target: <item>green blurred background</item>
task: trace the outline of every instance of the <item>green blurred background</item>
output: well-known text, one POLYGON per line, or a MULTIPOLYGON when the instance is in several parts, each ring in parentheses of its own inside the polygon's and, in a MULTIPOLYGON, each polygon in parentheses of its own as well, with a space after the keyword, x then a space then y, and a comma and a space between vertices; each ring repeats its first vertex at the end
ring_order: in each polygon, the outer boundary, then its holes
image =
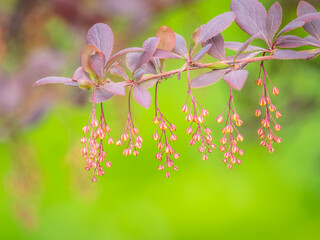
MULTIPOLYGON (((144 39, 154 35, 159 26, 166 25, 185 37, 188 42, 194 29, 219 14, 229 10, 230 1, 212 0, 193 1, 179 0, 96 0, 92 1, 60 0, 1 0, 0 5, 0 178, 0 239, 166 239, 320 239, 320 157, 319 142, 320 100, 319 89, 320 60, 267 63, 267 69, 274 83, 280 88, 281 94, 272 99, 284 117, 280 120, 283 143, 275 146, 275 153, 269 154, 265 148, 259 146, 259 139, 255 132, 259 127, 259 120, 253 114, 258 104, 260 91, 254 82, 258 75, 258 63, 249 65, 250 75, 243 91, 235 94, 236 107, 245 124, 240 129, 246 140, 241 146, 245 151, 241 165, 228 170, 222 162, 222 154, 216 150, 205 163, 195 147, 190 147, 185 133, 186 123, 180 109, 186 98, 185 74, 179 82, 175 77, 161 84, 159 89, 160 105, 164 114, 178 126, 178 141, 174 146, 182 157, 175 163, 180 169, 167 180, 157 169, 158 164, 154 157, 157 150, 151 137, 156 128, 152 123, 153 109, 146 110, 134 103, 133 114, 136 126, 140 129, 145 142, 138 157, 123 157, 121 147, 107 146, 108 158, 113 166, 95 183, 91 182, 92 173, 84 170, 85 163, 80 154, 81 146, 79 140, 82 136, 81 130, 88 120, 91 106, 87 101, 88 93, 71 87, 55 86, 31 88, 32 82, 44 76, 52 75, 70 76, 79 64, 79 54, 85 43, 86 30, 96 22, 104 22, 112 26, 116 41, 115 50, 131 46, 141 46, 144 39)), ((210 113, 206 124, 214 130, 214 142, 218 143, 221 136, 219 126, 215 122, 215 118, 223 109, 228 100, 228 86, 221 81, 213 86, 194 90, 194 94, 210 113)), ((112 136, 117 139, 124 129, 127 111, 125 97, 116 97, 105 104, 107 120, 112 128, 112 136)), ((249 37, 234 24, 223 33, 226 41, 244 41, 249 37)), ((283 0, 284 24, 295 18, 298 0, 283 0)), ((179 61, 166 64, 171 69, 179 67, 179 61)), ((268 9, 274 1, 264 0, 263 3, 268 9)), ((295 33, 301 36, 307 36, 300 28, 295 33)), ((310 1, 320 10, 319 1, 310 1)))

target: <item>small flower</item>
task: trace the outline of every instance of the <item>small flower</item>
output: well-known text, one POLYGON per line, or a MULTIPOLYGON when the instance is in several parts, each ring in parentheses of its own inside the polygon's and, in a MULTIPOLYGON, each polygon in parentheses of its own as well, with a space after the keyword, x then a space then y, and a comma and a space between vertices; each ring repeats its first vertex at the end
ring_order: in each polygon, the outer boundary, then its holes
POLYGON ((83 158, 86 159, 87 166, 84 168, 88 171, 93 168, 94 176, 91 181, 96 183, 97 179, 96 176, 101 176, 105 174, 102 164, 105 160, 107 168, 111 167, 111 163, 106 160, 106 153, 103 147, 103 141, 108 135, 108 143, 112 139, 109 134, 110 128, 106 122, 102 104, 101 105, 101 115, 98 121, 96 117, 96 113, 95 104, 93 104, 93 107, 88 124, 83 128, 83 132, 85 136, 81 138, 81 143, 86 145, 81 151, 83 158), (88 137, 85 135, 89 135, 88 137))
POLYGON ((274 86, 267 73, 264 66, 263 61, 260 66, 263 72, 264 76, 262 82, 263 89, 261 99, 260 97, 259 103, 260 107, 255 112, 255 116, 260 117, 262 113, 261 108, 262 106, 265 110, 265 114, 261 121, 261 126, 258 130, 257 133, 262 141, 260 143, 261 146, 265 146, 269 151, 270 153, 274 153, 273 142, 280 143, 282 138, 278 138, 275 133, 281 130, 281 126, 275 121, 281 117, 281 113, 277 109, 275 105, 273 104, 269 95, 266 83, 267 78, 273 87, 272 91, 273 95, 278 95, 280 92, 278 88, 274 86), (263 105, 262 103, 263 98, 263 105))
POLYGON ((224 152, 224 156, 223 163, 227 163, 228 170, 232 168, 234 164, 240 164, 241 160, 237 159, 234 154, 238 154, 243 157, 244 151, 237 146, 238 142, 243 142, 244 138, 239 132, 237 128, 242 125, 242 121, 236 111, 233 98, 232 90, 230 87, 230 97, 226 107, 224 111, 217 117, 217 121, 223 119, 223 115, 225 110, 227 110, 227 117, 226 121, 225 126, 222 130, 223 136, 220 140, 221 145, 219 149, 222 152, 224 152), (235 138, 234 134, 235 131, 237 134, 235 138), (226 147, 227 143, 230 145, 226 147))
MULTIPOLYGON (((177 127, 173 124, 162 114, 158 105, 157 98, 155 98, 155 105, 156 115, 153 119, 153 123, 157 124, 157 131, 152 135, 153 140, 158 142, 157 147, 160 151, 156 153, 155 157, 158 161, 163 162, 158 167, 159 171, 160 170, 168 169, 165 175, 168 178, 170 175, 169 171, 172 167, 175 172, 179 169, 175 166, 173 166, 174 162, 173 159, 177 159, 181 156, 172 148, 170 141, 174 142, 178 140, 178 136, 173 133, 177 130, 177 127)), ((157 97, 158 83, 157 82, 155 92, 157 97)), ((186 105, 181 108, 183 112, 187 107, 186 105)))

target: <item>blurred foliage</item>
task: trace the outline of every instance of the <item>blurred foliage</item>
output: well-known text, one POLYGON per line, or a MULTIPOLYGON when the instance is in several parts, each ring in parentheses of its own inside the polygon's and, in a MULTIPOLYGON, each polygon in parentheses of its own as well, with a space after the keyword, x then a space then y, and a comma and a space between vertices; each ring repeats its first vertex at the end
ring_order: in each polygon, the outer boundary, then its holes
MULTIPOLYGON (((178 141, 174 146, 181 156, 177 163, 179 171, 168 179, 158 172, 155 158, 156 148, 151 138, 156 127, 152 124, 153 110, 146 111, 134 103, 133 117, 144 139, 144 145, 139 157, 123 157, 121 148, 107 146, 107 158, 114 164, 94 185, 90 180, 92 175, 84 170, 85 163, 80 154, 81 129, 87 121, 91 106, 86 101, 86 93, 72 88, 44 87, 31 89, 32 82, 43 76, 52 74, 70 76, 79 62, 79 54, 85 42, 85 33, 92 24, 98 21, 108 23, 114 31, 118 49, 130 46, 140 46, 145 38, 152 36, 161 25, 167 25, 190 41, 193 30, 213 17, 229 9, 230 1, 206 0, 199 1, 147 0, 96 0, 92 1, 58 0, 43 1, 37 0, 5 0, 0 2, 0 144, 1 162, 0 175, 3 183, 0 188, 0 239, 86 239, 90 238, 113 239, 291 239, 304 240, 319 239, 320 209, 320 156, 319 143, 320 97, 318 93, 320 68, 319 58, 309 62, 299 61, 280 61, 267 63, 267 68, 275 84, 280 88, 281 94, 273 99, 283 114, 281 136, 284 142, 277 146, 274 154, 269 154, 260 146, 256 131, 260 122, 252 115, 258 104, 259 91, 254 83, 258 73, 258 63, 251 64, 249 79, 243 91, 235 94, 236 106, 244 121, 242 132, 246 138, 242 145, 246 153, 241 165, 229 171, 222 162, 222 153, 214 152, 207 162, 203 162, 196 148, 190 147, 185 132, 187 125, 180 110, 186 96, 185 74, 180 81, 173 78, 163 82, 159 87, 160 106, 169 119, 178 126, 178 141)), ((228 100, 228 87, 222 81, 208 88, 193 90, 199 101, 209 110, 208 125, 214 129, 214 142, 220 140, 220 126, 215 125, 215 118, 221 111, 228 100)), ((126 113, 126 98, 116 97, 105 104, 108 122, 112 129, 112 137, 117 138, 124 129, 126 113)), ((244 41, 249 37, 234 24, 222 34, 227 41, 244 41)), ((282 0, 284 11, 284 24, 295 17, 298 0, 282 0)), ((172 61, 166 67, 171 69, 178 66, 179 62, 172 61)), ((263 0, 265 7, 270 7, 273 1, 263 0)), ((319 1, 310 1, 320 10, 319 1)), ((305 32, 301 29, 296 32, 305 37, 305 32)))

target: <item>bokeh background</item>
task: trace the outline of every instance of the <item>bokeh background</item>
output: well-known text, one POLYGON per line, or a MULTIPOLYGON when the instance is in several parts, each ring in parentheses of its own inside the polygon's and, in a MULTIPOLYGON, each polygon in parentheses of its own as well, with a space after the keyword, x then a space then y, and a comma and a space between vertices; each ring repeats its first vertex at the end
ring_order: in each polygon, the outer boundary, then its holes
MULTIPOLYGON (((193 30, 221 13, 229 10, 230 1, 212 0, 92 0, 0 0, 0 179, 0 239, 111 239, 292 239, 311 240, 320 238, 320 154, 319 146, 320 123, 320 58, 310 61, 275 61, 266 65, 270 75, 282 93, 272 100, 283 114, 281 136, 284 142, 275 146, 275 154, 270 154, 260 146, 256 132, 260 124, 253 114, 257 106, 260 92, 254 82, 258 75, 258 64, 251 64, 249 78, 242 92, 235 93, 236 107, 245 123, 241 130, 246 139, 242 146, 245 152, 241 165, 229 170, 222 162, 222 154, 217 151, 212 154, 207 162, 203 162, 195 147, 190 147, 185 132, 187 125, 180 110, 186 98, 185 74, 179 82, 175 77, 160 85, 160 106, 169 119, 177 125, 179 141, 174 145, 181 157, 176 163, 180 170, 167 179, 157 170, 156 149, 151 137, 156 128, 152 123, 153 109, 147 110, 133 103, 133 116, 145 142, 139 157, 123 157, 121 148, 115 146, 107 147, 108 156, 113 165, 95 184, 90 181, 92 175, 84 170, 85 163, 80 154, 81 129, 87 122, 91 107, 87 101, 88 95, 86 91, 64 86, 47 86, 31 88, 32 83, 42 77, 51 75, 70 76, 79 64, 79 54, 85 44, 86 31, 96 22, 104 22, 112 27, 116 38, 115 51, 130 46, 141 46, 144 39, 153 35, 160 26, 167 25, 190 41, 193 30)), ((193 91, 199 100, 210 112, 206 125, 214 129, 214 139, 217 143, 221 136, 219 127, 215 122, 215 118, 223 109, 228 100, 228 86, 221 81, 213 86, 193 91)), ((113 138, 118 138, 125 127, 126 101, 125 97, 114 97, 105 107, 113 138)), ((234 24, 222 34, 227 41, 244 41, 249 37, 234 24)), ((285 24, 296 17, 297 0, 282 0, 285 24)), ((269 9, 274 0, 262 0, 263 4, 269 9)), ((167 63, 168 68, 178 67, 180 62, 167 63)), ((307 36, 303 29, 294 31, 301 36, 307 36)), ((319 0, 310 1, 320 10, 319 0)), ((262 44, 256 40, 255 45, 262 44)))

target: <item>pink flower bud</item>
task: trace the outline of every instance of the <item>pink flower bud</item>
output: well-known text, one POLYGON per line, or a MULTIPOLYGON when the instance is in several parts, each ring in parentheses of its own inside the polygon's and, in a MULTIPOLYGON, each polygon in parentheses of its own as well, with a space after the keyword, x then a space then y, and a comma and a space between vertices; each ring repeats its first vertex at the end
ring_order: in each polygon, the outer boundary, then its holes
POLYGON ((94 119, 93 121, 92 119, 92 126, 94 127, 98 127, 99 123, 98 120, 94 119))
POLYGON ((162 155, 161 152, 158 152, 155 157, 156 157, 156 159, 160 161, 162 159, 162 155))
POLYGON ((106 167, 109 168, 112 166, 112 163, 108 161, 106 163, 106 167))
POLYGON ((129 137, 127 133, 126 132, 121 135, 121 140, 123 141, 127 141, 129 137))
POLYGON ((154 124, 158 124, 160 120, 157 116, 155 116, 152 121, 153 121, 154 124))
POLYGON ((262 110, 258 109, 256 110, 255 111, 255 116, 257 117, 261 116, 261 111, 262 110))
POLYGON ((117 140, 116 143, 117 146, 121 146, 122 145, 122 141, 121 140, 117 140))
POLYGON ((183 111, 181 112, 187 113, 188 111, 188 106, 187 105, 183 105, 181 109, 183 111))
POLYGON ((170 127, 170 130, 173 132, 177 130, 177 127, 176 126, 172 124, 170 127))
POLYGON ((90 126, 87 126, 83 127, 82 131, 86 134, 88 133, 90 128, 88 127, 90 126))
POLYGON ((173 134, 172 134, 170 138, 171 141, 177 141, 177 136, 173 134))
POLYGON ((273 95, 278 95, 280 92, 278 88, 277 87, 273 87, 273 91, 272 89, 273 95))
POLYGON ((208 110, 204 109, 202 109, 201 114, 204 118, 205 117, 209 115, 209 114, 208 110))
POLYGON ((159 167, 158 165, 158 170, 163 170, 164 169, 164 165, 160 165, 159 167))
POLYGON ((208 160, 208 155, 206 154, 205 153, 202 157, 203 162, 204 161, 208 160))
POLYGON ((220 115, 216 118, 217 123, 219 123, 219 124, 223 122, 223 117, 224 116, 220 115))
POLYGON ((186 133, 189 135, 192 134, 193 130, 190 126, 189 128, 186 129, 186 133))

